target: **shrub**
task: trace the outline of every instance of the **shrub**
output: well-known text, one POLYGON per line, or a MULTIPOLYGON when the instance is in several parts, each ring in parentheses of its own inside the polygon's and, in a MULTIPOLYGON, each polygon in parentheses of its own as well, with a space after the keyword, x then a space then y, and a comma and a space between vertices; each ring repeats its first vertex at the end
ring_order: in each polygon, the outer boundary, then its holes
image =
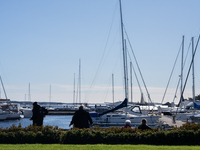
POLYGON ((27 127, 23 128, 20 126, 16 126, 14 125, 9 128, 4 129, 0 128, 0 143, 11 144, 37 143, 50 144, 56 143, 67 144, 142 144, 165 145, 200 145, 200 126, 197 124, 190 124, 188 123, 183 126, 179 128, 173 128, 167 131, 164 131, 157 128, 157 129, 142 131, 136 128, 134 129, 126 129, 115 127, 104 129, 99 128, 95 127, 94 129, 80 129, 64 130, 60 129, 50 126, 40 127, 31 125, 27 127))

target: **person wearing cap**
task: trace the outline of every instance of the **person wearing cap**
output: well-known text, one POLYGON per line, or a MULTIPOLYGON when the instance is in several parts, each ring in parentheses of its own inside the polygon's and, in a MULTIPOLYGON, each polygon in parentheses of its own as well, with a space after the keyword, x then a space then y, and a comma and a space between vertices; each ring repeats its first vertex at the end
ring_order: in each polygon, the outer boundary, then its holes
POLYGON ((85 128, 89 128, 91 125, 91 127, 93 126, 93 122, 89 113, 90 112, 88 112, 84 110, 84 106, 82 104, 79 108, 79 110, 75 112, 74 116, 73 116, 71 121, 69 125, 69 127, 72 125, 74 125, 75 128, 81 128, 79 129, 85 128), (89 124, 90 121, 90 126, 89 124))
POLYGON ((144 130, 151 129, 147 124, 147 120, 144 118, 143 117, 141 125, 139 125, 138 129, 144 130))
POLYGON ((32 120, 33 120, 33 125, 40 126, 44 125, 43 124, 43 120, 46 114, 47 115, 48 114, 48 110, 46 108, 42 107, 36 102, 34 102, 33 105, 32 114, 33 114, 31 118, 29 119, 32 120))
POLYGON ((131 126, 131 121, 130 120, 126 120, 125 122, 125 126, 124 124, 123 128, 129 128, 133 129, 131 126))

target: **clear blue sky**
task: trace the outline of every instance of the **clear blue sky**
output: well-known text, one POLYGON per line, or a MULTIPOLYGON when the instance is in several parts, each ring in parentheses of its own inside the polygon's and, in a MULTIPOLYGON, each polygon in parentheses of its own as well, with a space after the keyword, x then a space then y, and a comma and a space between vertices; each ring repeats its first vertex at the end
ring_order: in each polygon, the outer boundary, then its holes
MULTIPOLYGON (((114 74, 114 101, 124 100, 123 77, 123 73, 120 26, 119 5, 118 0, 101 0, 97 1, 91 0, 36 0, 32 1, 22 0, 18 1, 12 0, 0 0, 0 72, 6 91, 8 98, 12 100, 28 100, 28 85, 30 82, 31 101, 49 101, 49 88, 51 84, 51 101, 73 103, 74 77, 75 73, 76 91, 79 77, 79 59, 81 59, 81 102, 87 102, 91 103, 100 102, 113 102, 112 87, 112 74, 114 74)), ((166 86, 182 40, 182 36, 185 35, 185 48, 184 57, 186 57, 191 37, 194 36, 196 45, 197 38, 200 32, 200 0, 169 0, 165 1, 155 0, 148 1, 130 0, 122 0, 123 18, 124 24, 139 65, 151 98, 153 102, 161 102, 166 86)), ((179 56, 174 74, 164 101, 172 101, 174 96, 181 68, 181 60, 179 56)), ((200 57, 200 48, 198 48, 195 58, 195 77, 196 95, 200 94, 200 75, 198 58, 200 57)), ((140 101, 140 92, 134 76, 133 77, 133 101, 136 102, 140 101)), ((192 97, 191 92, 191 77, 190 75, 186 90, 184 94, 185 98, 192 97)), ((189 53, 184 70, 184 81, 186 76, 191 58, 191 47, 189 53)), ((146 101, 148 101, 146 90, 142 88, 146 101)), ((1 86, 1 98, 5 97, 1 86)), ((180 90, 178 90, 177 98, 180 95, 180 90)), ((176 104, 180 99, 176 98, 176 104)), ((140 80, 141 87, 144 86, 140 80)), ((79 98, 74 99, 79 101, 79 98)))

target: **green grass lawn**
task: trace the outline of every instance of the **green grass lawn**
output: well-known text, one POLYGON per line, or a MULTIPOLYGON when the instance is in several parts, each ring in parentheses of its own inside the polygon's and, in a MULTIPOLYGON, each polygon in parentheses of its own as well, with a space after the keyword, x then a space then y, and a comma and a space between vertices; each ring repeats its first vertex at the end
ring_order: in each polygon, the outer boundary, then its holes
POLYGON ((134 150, 132 149, 141 150, 195 150, 200 149, 200 146, 161 146, 143 145, 106 145, 102 144, 92 145, 70 145, 52 144, 0 144, 0 150, 38 150, 42 149, 43 150, 123 150, 121 149, 128 150, 134 150))

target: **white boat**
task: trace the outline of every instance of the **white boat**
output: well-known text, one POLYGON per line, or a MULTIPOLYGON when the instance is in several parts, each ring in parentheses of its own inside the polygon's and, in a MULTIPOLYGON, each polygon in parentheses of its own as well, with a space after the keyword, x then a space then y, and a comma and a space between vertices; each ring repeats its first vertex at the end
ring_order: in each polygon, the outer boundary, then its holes
POLYGON ((8 114, 7 118, 5 119, 8 120, 20 119, 21 117, 19 113, 10 111, 8 114))
POLYGON ((94 118, 93 116, 93 125, 104 126, 123 126, 126 120, 130 120, 131 121, 131 125, 133 126, 137 126, 141 124, 141 121, 144 117, 147 120, 148 124, 148 125, 153 126, 155 125, 160 117, 161 116, 152 116, 144 115, 140 114, 142 115, 135 114, 137 115, 132 114, 118 113, 111 113, 113 114, 108 114, 101 116, 103 117, 98 117, 94 118))
POLYGON ((16 119, 20 119, 21 118, 20 114, 21 116, 20 109, 20 104, 16 103, 12 103, 8 104, 9 103, 3 103, 2 105, 1 103, 2 111, 3 111, 7 113, 8 115, 6 119, 9 120, 16 119))
MULTIPOLYGON (((192 36, 192 60, 190 66, 190 68, 193 67, 192 69, 193 69, 192 77, 193 81, 192 91, 193 95, 193 102, 186 102, 186 104, 184 107, 184 110, 182 106, 183 106, 183 102, 185 102, 185 101, 182 100, 183 95, 183 91, 185 90, 180 89, 182 90, 181 94, 181 98, 179 104, 180 104, 180 109, 174 112, 174 116, 176 116, 176 119, 179 120, 187 122, 189 121, 194 122, 199 122, 200 120, 200 102, 196 102, 195 95, 195 85, 194 78, 195 80, 194 75, 194 58, 196 50, 195 48, 195 52, 194 50, 194 40, 192 36)), ((200 34, 197 41, 197 42, 196 49, 197 47, 198 43, 200 39, 200 34)), ((188 75, 190 71, 190 69, 189 68, 188 75)), ((185 84, 186 85, 187 81, 185 84)))
MULTIPOLYGON (((153 126, 158 122, 158 120, 161 116, 162 115, 150 114, 143 114, 140 108, 140 106, 131 106, 126 112, 122 111, 122 112, 109 113, 103 114, 103 115, 99 117, 100 116, 96 113, 90 113, 91 116, 93 120, 93 124, 95 125, 102 126, 123 126, 126 120, 130 120, 132 126, 137 126, 142 123, 141 122, 141 121, 144 117, 147 120, 148 124, 148 125, 153 126)), ((126 99, 125 100, 126 102, 126 99)))
POLYGON ((193 123, 199 123, 200 121, 200 113, 196 113, 198 114, 192 114, 194 115, 190 116, 192 124, 193 123))
POLYGON ((32 108, 29 106, 22 106, 21 109, 21 111, 24 116, 24 118, 31 118, 32 116, 32 108))
POLYGON ((1 114, 0 112, 0 121, 2 121, 6 119, 8 115, 6 114, 1 113, 3 114, 1 114))
POLYGON ((175 115, 177 120, 180 120, 184 122, 189 122, 193 123, 196 122, 200 122, 200 109, 199 111, 200 107, 200 103, 198 102, 193 102, 187 105, 189 106, 185 108, 185 112, 181 113, 180 112, 178 113, 173 114, 175 115))
MULTIPOLYGON (((4 112, 8 113, 8 115, 6 119, 17 119, 21 118, 20 113, 20 109, 19 111, 20 105, 21 104, 13 103, 8 104, 10 103, 3 103, 1 104, 0 105, 1 107, 4 112)), ((3 88, 6 99, 7 100, 8 100, 7 96, 3 83, 1 76, 0 75, 0 80, 3 88)))
POLYGON ((6 119, 8 115, 8 113, 7 113, 1 110, 3 109, 0 107, 0 121, 2 121, 6 119))

